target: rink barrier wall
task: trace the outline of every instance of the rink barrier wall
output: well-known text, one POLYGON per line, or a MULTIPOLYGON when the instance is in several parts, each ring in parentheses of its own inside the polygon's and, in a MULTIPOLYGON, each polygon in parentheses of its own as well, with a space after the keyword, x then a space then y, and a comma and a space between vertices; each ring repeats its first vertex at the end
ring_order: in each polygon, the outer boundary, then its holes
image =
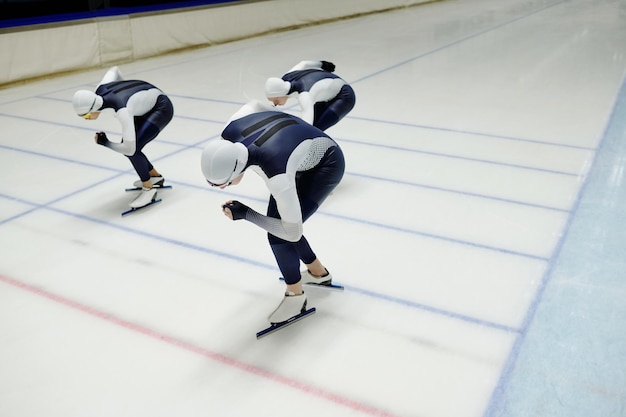
POLYGON ((37 78, 96 68, 101 68, 190 48, 208 46, 279 31, 427 3, 434 0, 259 0, 245 1, 152 12, 99 17, 0 29, 0 87, 37 78))

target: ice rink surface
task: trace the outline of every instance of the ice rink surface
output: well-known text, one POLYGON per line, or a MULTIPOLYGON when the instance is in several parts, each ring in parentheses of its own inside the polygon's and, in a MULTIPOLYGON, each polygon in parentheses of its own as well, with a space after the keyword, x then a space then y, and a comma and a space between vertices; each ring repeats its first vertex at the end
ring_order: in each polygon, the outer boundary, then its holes
MULTIPOLYGON (((71 98, 76 89, 96 87, 107 68, 0 89, 0 417, 167 416, 377 416, 400 417, 626 416, 626 235, 623 216, 626 211, 626 0, 449 0, 119 65, 124 76, 153 82, 171 97, 176 111, 172 123, 144 150, 174 188, 160 191, 161 203, 122 218, 134 194, 125 191, 137 178, 124 156, 93 144, 94 131, 105 130, 111 139, 119 138, 119 123, 105 112, 97 121, 84 121, 73 113, 71 98), (231 222, 221 214, 221 203, 235 198, 264 213, 268 195, 260 178, 249 172, 239 186, 221 190, 208 187, 200 171, 200 154, 206 141, 219 136, 226 120, 249 99, 262 99, 265 78, 280 76, 302 59, 328 59, 356 91, 357 105, 345 119, 327 131, 343 148, 348 164, 343 182, 305 226, 305 235, 345 292, 308 288, 309 305, 317 307, 317 314, 258 341, 256 337, 285 290, 263 231, 249 222, 231 222)), ((284 111, 299 114, 295 99, 284 111)))

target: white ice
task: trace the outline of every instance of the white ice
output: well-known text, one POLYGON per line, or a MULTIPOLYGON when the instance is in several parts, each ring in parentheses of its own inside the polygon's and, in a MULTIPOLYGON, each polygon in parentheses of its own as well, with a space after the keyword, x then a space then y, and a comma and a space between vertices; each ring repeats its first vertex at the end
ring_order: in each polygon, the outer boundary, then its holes
MULTIPOLYGON (((531 332, 544 321, 534 312, 553 301, 548 290, 596 157, 607 134, 626 68, 625 1, 557 0, 442 1, 120 65, 125 77, 148 80, 163 89, 174 101, 176 118, 145 150, 173 189, 159 191, 162 203, 122 218, 133 195, 123 190, 137 178, 125 157, 93 144, 93 132, 103 129, 113 138, 120 134, 117 122, 109 113, 90 123, 75 116, 70 101, 74 90, 95 87, 106 68, 9 87, 0 94, 0 417, 43 416, 384 416, 457 417, 576 414, 550 390, 530 404, 513 387, 533 388, 537 381, 517 374, 526 353, 538 367, 559 342, 545 336, 559 329, 531 332), (353 85, 358 101, 352 113, 327 132, 341 144, 348 162, 344 181, 305 226, 306 237, 345 291, 307 290, 317 314, 258 341, 255 337, 282 296, 283 287, 264 232, 248 222, 231 222, 221 214, 220 204, 234 197, 263 212, 268 196, 262 182, 250 172, 240 186, 219 190, 206 186, 198 162, 204 142, 219 135, 226 119, 249 99, 262 99, 265 78, 281 74, 303 58, 334 61, 337 73, 353 85)), ((622 369, 602 400, 614 416, 626 404, 622 369)), ((618 352, 608 358, 615 367, 624 365, 625 338, 616 330, 603 339, 618 352)), ((568 379, 567 389, 583 396, 596 388, 568 379)), ((562 315, 578 311, 574 300, 553 310, 562 315)), ((561 389, 558 374, 539 382, 561 389)), ((617 324, 625 318, 623 301, 615 311, 617 324)), ((624 285, 616 281, 613 293, 625 295, 624 285)), ((622 186, 613 176, 613 184, 594 183, 590 187, 622 186)), ((623 277, 624 263, 614 267, 623 277)), ((300 112, 292 101, 287 111, 300 112)))

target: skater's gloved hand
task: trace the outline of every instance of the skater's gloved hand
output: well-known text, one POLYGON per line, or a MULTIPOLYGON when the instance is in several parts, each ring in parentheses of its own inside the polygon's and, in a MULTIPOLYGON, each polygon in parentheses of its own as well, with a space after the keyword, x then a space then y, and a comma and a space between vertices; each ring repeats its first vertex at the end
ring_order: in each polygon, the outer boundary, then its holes
POLYGON ((225 203, 222 207, 224 214, 228 217, 234 220, 244 219, 249 209, 249 207, 242 203, 236 200, 232 200, 225 203))
POLYGON ((97 144, 102 145, 106 145, 109 141, 105 133, 103 132, 97 132, 95 136, 95 140, 97 144))
POLYGON ((321 61, 322 65, 321 67, 323 71, 334 72, 335 68, 335 66, 332 62, 326 61, 321 61))

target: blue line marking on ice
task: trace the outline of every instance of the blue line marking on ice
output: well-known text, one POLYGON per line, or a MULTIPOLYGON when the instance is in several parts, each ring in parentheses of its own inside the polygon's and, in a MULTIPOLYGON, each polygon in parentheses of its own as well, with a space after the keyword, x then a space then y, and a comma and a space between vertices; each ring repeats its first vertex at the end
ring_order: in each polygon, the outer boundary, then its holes
MULTIPOLYGON (((210 248, 136 229, 77 213, 51 206, 52 204, 91 187, 89 186, 63 197, 59 198, 44 204, 39 204, 20 198, 0 193, 0 197, 9 200, 19 203, 32 206, 32 208, 8 219, 0 222, 0 226, 36 210, 43 209, 74 218, 95 223, 169 244, 230 259, 239 262, 279 272, 276 266, 242 257, 210 248)), ((519 333, 517 329, 502 324, 479 319, 469 316, 445 310, 408 300, 353 286, 345 286, 346 289, 366 296, 425 311, 466 322, 495 329, 509 333, 519 333)))
POLYGON ((515 164, 483 159, 474 158, 430 151, 421 150, 383 144, 366 143, 352 140, 338 138, 338 140, 348 143, 357 143, 361 145, 376 147, 394 150, 400 150, 404 152, 408 152, 440 157, 481 163, 502 166, 512 168, 521 169, 560 175, 577 177, 581 174, 548 169, 515 164))
POLYGON ((571 210, 550 206, 526 202, 519 200, 514 200, 481 194, 468 192, 460 190, 455 190, 431 185, 398 180, 372 176, 371 175, 356 173, 348 173, 345 175, 348 175, 380 181, 385 181, 399 184, 445 192, 459 194, 465 196, 492 200, 512 204, 560 212, 568 213, 571 210))
MULTIPOLYGON (((393 183, 434 190, 444 192, 454 193, 472 197, 488 199, 513 204, 555 211, 568 212, 568 210, 557 207, 542 205, 516 200, 507 199, 491 196, 440 187, 380 177, 357 173, 345 173, 348 175, 380 181, 393 182, 393 183)), ((38 156, 82 165, 100 169, 118 171, 118 170, 101 165, 91 163, 87 163, 71 159, 30 150, 22 149, 10 146, 0 145, 0 149, 4 149, 38 156)), ((208 138, 191 145, 182 145, 178 143, 170 143, 173 145, 180 146, 181 149, 162 156, 155 160, 162 160, 168 157, 188 149, 199 147, 203 143, 212 138, 208 138)), ((122 173, 129 173, 129 170, 126 170, 122 173)), ((182 183, 178 183, 182 185, 189 185, 182 183)))
POLYGON ((509 136, 505 135, 457 129, 435 126, 421 125, 412 123, 392 121, 348 115, 345 119, 361 120, 375 123, 395 125, 405 127, 454 133, 465 135, 479 136, 497 139, 510 140, 514 141, 525 142, 541 145, 577 149, 591 151, 595 151, 596 147, 588 147, 563 143, 559 143, 526 138, 509 136))
POLYGON ((374 72, 368 75, 349 82, 351 84, 355 84, 392 70, 400 67, 427 56, 437 53, 450 47, 499 29, 521 20, 525 19, 533 15, 544 11, 565 2, 565 0, 534 10, 531 12, 517 17, 483 30, 433 49, 385 68, 374 72))

